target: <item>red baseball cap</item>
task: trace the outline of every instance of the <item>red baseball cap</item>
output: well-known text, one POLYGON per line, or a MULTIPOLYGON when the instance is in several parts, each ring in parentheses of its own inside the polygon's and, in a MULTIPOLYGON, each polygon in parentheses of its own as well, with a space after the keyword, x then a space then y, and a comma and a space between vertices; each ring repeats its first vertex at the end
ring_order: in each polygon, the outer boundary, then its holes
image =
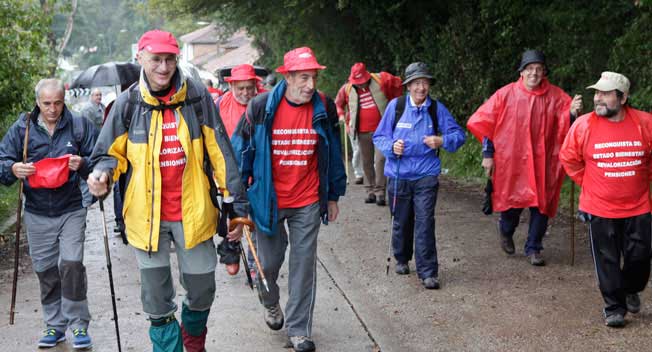
POLYGON ((37 171, 32 175, 27 177, 30 187, 35 188, 46 188, 51 189, 60 187, 68 181, 69 175, 69 170, 68 165, 71 154, 67 154, 56 158, 45 158, 38 161, 33 164, 37 171))
POLYGON ((284 56, 284 64, 276 69, 276 72, 283 74, 294 71, 311 70, 322 70, 327 67, 320 65, 317 61, 312 50, 308 47, 300 47, 287 52, 284 56))
POLYGON ((249 64, 243 64, 236 66, 231 69, 231 76, 224 78, 226 82, 241 81, 245 81, 254 79, 259 81, 263 80, 260 77, 256 76, 254 67, 249 64))
POLYGON ((151 53, 158 54, 165 53, 169 53, 178 55, 180 52, 177 41, 171 33, 159 30, 150 30, 152 31, 145 32, 138 41, 138 51, 146 50, 151 53))

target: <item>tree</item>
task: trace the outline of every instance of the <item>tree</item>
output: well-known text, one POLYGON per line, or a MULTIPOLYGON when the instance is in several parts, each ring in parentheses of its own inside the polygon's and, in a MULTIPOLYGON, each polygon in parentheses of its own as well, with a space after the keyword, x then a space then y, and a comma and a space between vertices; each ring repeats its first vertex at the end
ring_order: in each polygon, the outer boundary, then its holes
POLYGON ((46 39, 49 32, 51 17, 41 14, 40 4, 36 1, 14 0, 3 0, 0 4, 0 78, 0 99, 3 103, 0 107, 0 115, 2 119, 0 128, 3 132, 17 117, 18 112, 31 108, 34 102, 33 88, 38 80, 48 75, 54 64, 46 39))

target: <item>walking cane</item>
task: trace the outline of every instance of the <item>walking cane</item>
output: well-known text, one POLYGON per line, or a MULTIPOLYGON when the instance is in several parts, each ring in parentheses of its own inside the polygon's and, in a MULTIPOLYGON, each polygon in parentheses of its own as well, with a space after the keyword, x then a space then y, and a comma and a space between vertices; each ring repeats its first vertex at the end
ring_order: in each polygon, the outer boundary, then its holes
MULTIPOLYGON (((19 181, 18 201, 18 205, 16 213, 16 219, 15 250, 13 279, 10 309, 10 319, 9 324, 14 325, 15 304, 16 300, 17 287, 20 251, 20 238, 21 224, 22 202, 22 198, 24 181, 21 177, 19 181)), ((27 112, 26 115, 26 123, 25 134, 23 144, 23 157, 22 162, 27 163, 27 151, 29 136, 29 130, 31 118, 31 113, 27 112)))
POLYGON ((397 162, 396 171, 396 175, 394 181, 394 190, 392 204, 390 220, 390 233, 389 248, 387 260, 386 270, 386 274, 388 276, 391 259, 392 251, 393 229, 394 216, 396 208, 397 193, 398 185, 400 160, 401 159, 399 155, 397 162))
POLYGON ((229 231, 233 231, 233 230, 237 225, 242 224, 244 225, 243 232, 247 240, 248 245, 254 258, 257 268, 259 274, 262 282, 265 287, 266 291, 269 292, 269 287, 256 250, 252 242, 249 230, 256 227, 250 219, 242 217, 238 217, 230 220, 229 231))
MULTIPOLYGON (((116 302, 114 289, 114 285, 112 273, 112 268, 108 240, 107 225, 104 207, 103 198, 99 198, 100 211, 102 216, 103 230, 103 236, 104 244, 108 275, 109 275, 109 280, 112 303, 115 327, 118 347, 118 351, 121 352, 121 348, 118 318, 116 302)), ((99 178, 100 173, 94 171, 91 177, 99 178)))
POLYGON ((346 132, 346 122, 344 121, 342 125, 344 130, 344 139, 343 137, 345 156, 345 172, 346 176, 347 184, 349 184, 349 169, 348 162, 349 164, 348 151, 348 135, 346 132))
MULTIPOLYGON (((574 204, 575 184, 573 180, 571 180, 571 186, 570 197, 569 201, 570 207, 569 217, 570 221, 570 265, 574 267, 575 247, 575 222, 574 215, 575 211, 574 208, 574 204)), ((576 113, 578 117, 581 111, 581 107, 579 112, 576 113)), ((575 95, 576 98, 579 95, 575 95)))
POLYGON ((571 179, 571 183, 570 200, 569 199, 570 206, 570 210, 569 214, 570 224, 570 265, 574 267, 575 247, 575 230, 574 207, 574 202, 575 184, 571 179))

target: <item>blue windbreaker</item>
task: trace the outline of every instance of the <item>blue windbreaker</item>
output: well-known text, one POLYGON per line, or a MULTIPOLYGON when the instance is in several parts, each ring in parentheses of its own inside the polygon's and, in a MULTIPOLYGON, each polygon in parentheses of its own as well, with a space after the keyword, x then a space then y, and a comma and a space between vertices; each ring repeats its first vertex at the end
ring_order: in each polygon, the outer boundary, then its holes
MULTIPOLYGON (((271 236, 277 233, 278 205, 272 177, 271 132, 275 113, 285 93, 287 82, 283 80, 277 84, 273 90, 256 96, 248 105, 246 112, 233 133, 231 141, 244 185, 251 184, 247 192, 250 205, 250 214, 255 223, 257 230, 271 236)), ((328 201, 336 201, 345 194, 346 178, 341 153, 337 113, 333 100, 326 97, 327 106, 325 107, 319 94, 315 92, 312 98, 313 110, 313 126, 319 137, 317 146, 319 182, 318 190, 321 216, 323 223, 327 225, 328 201)))
MULTIPOLYGON (((375 145, 386 157, 384 173, 387 177, 411 180, 415 180, 428 176, 438 176, 440 172, 440 160, 437 156, 437 152, 423 143, 423 137, 434 135, 432 120, 428 113, 428 108, 434 101, 428 96, 426 102, 420 107, 414 106, 408 96, 406 100, 406 109, 393 130, 397 98, 393 99, 388 105, 376 131, 373 136, 373 141, 375 145), (400 165, 399 175, 396 175, 397 156, 393 153, 392 146, 399 139, 403 139, 405 148, 400 165)), ((465 133, 444 105, 434 100, 437 105, 437 113, 438 129, 443 139, 443 148, 449 152, 453 152, 460 148, 465 142, 465 133)))

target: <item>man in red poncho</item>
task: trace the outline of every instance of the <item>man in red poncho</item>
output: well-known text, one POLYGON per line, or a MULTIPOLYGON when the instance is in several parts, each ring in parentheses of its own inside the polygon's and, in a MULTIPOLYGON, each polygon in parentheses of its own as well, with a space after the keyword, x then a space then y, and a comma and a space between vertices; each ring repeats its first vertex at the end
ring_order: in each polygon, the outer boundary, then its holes
POLYGON ((525 254, 532 265, 540 266, 545 265, 541 252, 543 248, 542 240, 547 228, 548 219, 556 213, 564 172, 558 158, 560 148, 571 122, 581 109, 581 95, 572 99, 560 88, 550 83, 546 78, 548 71, 543 53, 536 50, 524 51, 519 68, 520 76, 519 80, 500 88, 468 119, 467 127, 474 136, 483 143, 483 158, 482 165, 493 182, 494 190, 492 196, 494 211, 501 212, 498 227, 502 249, 509 254, 515 253, 513 236, 523 209, 530 208, 530 220, 528 238, 525 244, 525 254))
POLYGON ((652 144, 652 115, 626 106, 630 83, 625 76, 612 72, 603 72, 599 81, 588 88, 595 89, 594 100, 594 112, 581 116, 574 124, 565 140, 560 153, 560 160, 569 176, 582 188, 579 200, 579 209, 587 214, 590 235, 597 279, 605 304, 604 312, 606 326, 619 327, 625 324, 624 316, 628 313, 638 313, 641 307, 639 294, 645 287, 650 275, 651 228, 650 201, 650 179, 652 144))

